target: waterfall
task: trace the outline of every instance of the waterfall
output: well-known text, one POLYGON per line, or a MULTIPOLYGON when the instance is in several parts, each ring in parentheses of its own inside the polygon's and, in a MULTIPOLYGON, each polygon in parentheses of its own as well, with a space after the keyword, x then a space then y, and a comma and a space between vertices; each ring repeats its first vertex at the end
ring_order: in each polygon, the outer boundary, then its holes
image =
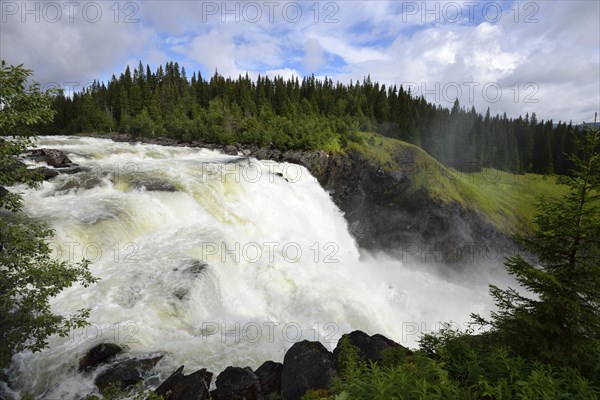
POLYGON ((485 283, 473 285, 439 276, 433 267, 412 264, 380 254, 366 254, 357 248, 343 215, 308 170, 298 165, 257 160, 204 149, 143 144, 117 143, 104 139, 54 136, 40 138, 36 146, 60 149, 83 168, 77 174, 61 174, 34 190, 21 186, 13 188, 24 193, 25 214, 48 223, 57 232, 51 243, 56 258, 73 262, 89 258, 91 272, 102 280, 90 287, 73 286, 52 300, 53 312, 66 314, 82 308, 91 308, 90 327, 74 330, 68 338, 52 338, 50 348, 38 353, 22 352, 14 357, 9 372, 17 391, 48 399, 75 398, 94 390, 93 376, 76 372, 79 359, 94 345, 110 341, 125 346, 129 354, 165 353, 157 368, 162 380, 183 363, 189 372, 203 367, 217 373, 229 365, 256 367, 267 360, 281 361, 286 350, 297 340, 318 340, 332 350, 341 335, 356 329, 383 334, 406 346, 415 347, 421 333, 438 329, 440 321, 451 321, 459 325, 466 323, 470 312, 489 313, 490 302, 485 283))

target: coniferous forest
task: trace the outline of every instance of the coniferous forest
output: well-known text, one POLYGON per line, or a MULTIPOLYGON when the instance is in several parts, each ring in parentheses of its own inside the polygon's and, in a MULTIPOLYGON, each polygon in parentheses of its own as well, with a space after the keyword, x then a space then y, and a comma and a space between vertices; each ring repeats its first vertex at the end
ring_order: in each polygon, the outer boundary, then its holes
POLYGON ((323 149, 334 150, 346 147, 349 142, 359 142, 364 139, 354 133, 358 131, 374 132, 418 145, 445 165, 464 171, 476 171, 487 167, 519 173, 530 172, 542 174, 567 174, 573 166, 565 155, 574 151, 574 137, 579 136, 579 127, 566 122, 538 121, 535 113, 514 119, 503 115, 480 114, 474 107, 466 109, 456 100, 452 109, 437 106, 401 87, 381 85, 367 77, 361 82, 335 83, 329 78, 321 80, 311 77, 286 79, 260 76, 254 81, 248 75, 230 79, 216 73, 208 79, 194 72, 190 78, 185 69, 176 62, 169 62, 153 71, 141 62, 132 72, 129 67, 117 78, 114 74, 108 84, 96 81, 73 96, 57 95, 54 99, 55 119, 44 131, 51 134, 118 132, 144 137, 164 136, 186 141, 196 140, 211 143, 239 143, 299 150, 323 149))

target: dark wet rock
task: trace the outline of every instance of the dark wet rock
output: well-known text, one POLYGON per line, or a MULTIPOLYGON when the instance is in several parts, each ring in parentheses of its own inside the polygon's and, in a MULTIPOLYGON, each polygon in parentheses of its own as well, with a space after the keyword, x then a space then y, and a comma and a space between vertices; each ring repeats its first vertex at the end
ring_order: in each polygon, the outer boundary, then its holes
POLYGON ((219 400, 263 400, 264 398, 261 392, 261 388, 258 377, 254 373, 249 367, 242 368, 229 366, 217 376, 216 383, 216 389, 212 393, 213 397, 219 400))
POLYGON ((58 170, 46 167, 39 167, 32 170, 40 173, 45 181, 49 180, 59 175, 59 171, 58 170))
POLYGON ((168 181, 152 178, 140 180, 134 183, 134 188, 138 190, 152 191, 173 192, 179 191, 174 184, 168 181))
POLYGON ((38 162, 44 161, 49 165, 56 168, 72 167, 73 164, 66 154, 61 151, 56 149, 51 149, 44 148, 40 149, 36 149, 28 151, 28 156, 38 162))
POLYGON ((179 266, 173 269, 175 271, 179 271, 183 274, 196 278, 200 276, 208 268, 208 264, 198 260, 191 259, 186 261, 179 266))
POLYGON ((95 382, 96 385, 101 391, 111 384, 115 383, 122 388, 134 385, 138 382, 144 379, 155 366, 163 357, 162 355, 156 357, 141 359, 131 359, 121 360, 114 363, 96 377, 95 382))
POLYGON ((196 277, 202 273, 208 266, 209 265, 199 260, 193 260, 190 265, 183 268, 183 273, 192 275, 196 277))
POLYGON ((273 154, 266 148, 259 148, 253 155, 253 156, 260 160, 271 159, 272 159, 271 155, 273 154))
POLYGON ((58 170, 59 173, 66 174, 73 174, 78 173, 84 171, 84 169, 78 165, 73 163, 62 167, 58 170))
POLYGON ((309 390, 326 389, 329 387, 332 380, 337 374, 333 354, 326 349, 321 343, 308 341, 304 340, 293 345, 287 352, 284 358, 281 380, 281 394, 284 399, 289 400, 299 400, 309 390))
POLYGON ((275 172, 274 175, 280 177, 286 181, 286 182, 290 182, 289 181, 283 174, 284 173, 279 172, 275 172))
POLYGON ((358 348, 359 354, 362 360, 368 362, 381 362, 384 352, 388 349, 398 350, 403 352, 408 356, 413 354, 413 352, 390 339, 389 339, 382 335, 378 334, 371 336, 359 330, 343 335, 333 352, 336 362, 337 362, 341 347, 340 343, 343 338, 347 338, 350 344, 358 348))
POLYGON ((238 148, 234 145, 228 145, 223 148, 223 152, 226 154, 231 155, 237 155, 238 153, 238 148))
POLYGON ((115 344, 109 343, 102 343, 92 348, 88 351, 84 357, 82 357, 79 363, 79 371, 88 371, 92 369, 101 364, 105 363, 110 360, 115 356, 123 351, 122 347, 115 344))
POLYGON ((163 397, 164 400, 210 400, 209 389, 213 374, 205 369, 202 369, 188 375, 183 374, 184 366, 182 366, 170 376, 161 384, 156 388, 155 393, 163 397))
POLYGON ((5 188, 2 186, 0 186, 0 199, 5 196, 5 195, 9 193, 9 191, 5 188))
POLYGON ((84 189, 88 190, 98 186, 102 184, 102 178, 92 175, 81 175, 76 177, 72 177, 61 182, 60 185, 57 185, 56 190, 58 192, 67 191, 73 189, 84 189))
POLYGON ((176 298, 180 300, 183 300, 188 297, 189 291, 189 289, 184 287, 182 287, 175 289, 175 291, 173 293, 176 298))
POLYGON ((281 391, 281 376, 283 367, 282 363, 271 361, 265 361, 255 372, 256 376, 258 377, 262 393, 265 398, 269 398, 273 394, 279 394, 281 391))

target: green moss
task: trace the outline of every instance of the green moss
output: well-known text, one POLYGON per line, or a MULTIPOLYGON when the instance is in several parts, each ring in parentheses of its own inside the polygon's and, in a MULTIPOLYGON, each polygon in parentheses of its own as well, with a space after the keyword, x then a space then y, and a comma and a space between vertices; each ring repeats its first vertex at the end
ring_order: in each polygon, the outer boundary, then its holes
POLYGON ((490 169, 470 173, 457 171, 444 166, 419 147, 394 139, 366 132, 357 132, 352 135, 358 140, 349 143, 345 150, 355 150, 372 163, 388 172, 400 170, 408 176, 414 184, 409 190, 415 191, 423 188, 433 198, 447 204, 457 203, 466 208, 484 214, 492 225, 506 234, 527 234, 533 231, 533 219, 537 199, 541 196, 556 198, 565 193, 567 188, 556 183, 555 177, 532 174, 519 175, 490 169))

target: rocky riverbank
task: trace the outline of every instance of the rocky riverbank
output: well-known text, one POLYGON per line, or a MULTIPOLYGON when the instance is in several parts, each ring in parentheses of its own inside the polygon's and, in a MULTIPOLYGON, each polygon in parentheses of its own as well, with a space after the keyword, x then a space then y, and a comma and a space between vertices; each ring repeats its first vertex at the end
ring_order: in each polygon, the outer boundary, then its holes
MULTIPOLYGON (((187 375, 184 372, 185 367, 181 366, 153 390, 167 400, 230 400, 234 399, 257 400, 265 400, 273 397, 288 400, 299 400, 309 390, 328 390, 332 382, 340 373, 339 357, 342 339, 347 339, 349 344, 357 348, 359 357, 366 362, 374 362, 381 361, 386 351, 398 351, 408 356, 412 355, 412 351, 381 335, 370 336, 362 331, 356 331, 343 335, 333 352, 328 351, 320 342, 303 341, 295 343, 286 353, 282 362, 267 361, 253 371, 250 367, 229 366, 216 377, 215 388, 211 391, 211 384, 214 374, 206 369, 201 369, 187 375)), ((91 348, 79 363, 79 371, 83 374, 92 374, 96 385, 100 391, 110 386, 126 389, 138 383, 152 381, 155 368, 165 354, 151 354, 141 357, 130 357, 123 348, 115 344, 105 343, 91 348)))

